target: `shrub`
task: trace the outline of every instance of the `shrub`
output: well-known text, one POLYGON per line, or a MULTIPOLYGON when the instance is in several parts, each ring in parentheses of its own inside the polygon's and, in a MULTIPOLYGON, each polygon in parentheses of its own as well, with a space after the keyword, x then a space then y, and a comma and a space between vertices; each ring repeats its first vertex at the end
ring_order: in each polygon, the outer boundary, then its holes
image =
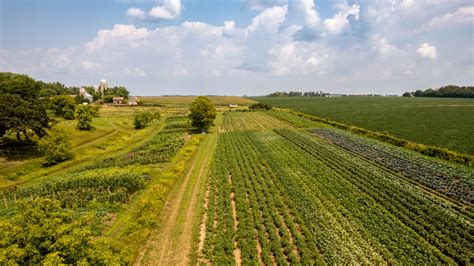
POLYGON ((134 125, 135 129, 140 129, 144 128, 155 119, 159 119, 161 116, 159 112, 158 111, 152 112, 148 111, 144 111, 142 112, 138 112, 135 114, 134 121, 134 125))
POLYGON ((265 103, 255 103, 257 104, 253 104, 249 106, 249 109, 256 109, 267 110, 271 110, 272 108, 273 107, 269 104, 265 103))
POLYGON ((98 110, 95 108, 89 105, 79 105, 77 106, 76 107, 76 119, 78 120, 77 127, 78 129, 83 130, 88 130, 92 129, 92 120, 94 116, 98 116, 98 110))
POLYGON ((57 131, 53 131, 47 136, 39 140, 38 144, 38 148, 40 152, 44 153, 47 165, 54 165, 59 163, 73 158, 72 149, 68 139, 65 133, 57 131))

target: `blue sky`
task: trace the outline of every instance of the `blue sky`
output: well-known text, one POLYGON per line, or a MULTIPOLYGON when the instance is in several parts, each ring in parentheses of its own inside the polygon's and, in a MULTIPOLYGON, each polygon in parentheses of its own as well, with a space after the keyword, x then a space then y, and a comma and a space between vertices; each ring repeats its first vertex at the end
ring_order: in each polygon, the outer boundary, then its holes
POLYGON ((474 85, 474 3, 469 0, 335 0, 331 1, 309 0, 128 0, 0 0, 0 70, 24 73, 45 81, 59 81, 69 85, 94 85, 104 77, 113 85, 126 85, 135 95, 194 94, 261 95, 277 90, 322 90, 331 92, 397 94, 409 90, 437 87, 448 84, 474 85))

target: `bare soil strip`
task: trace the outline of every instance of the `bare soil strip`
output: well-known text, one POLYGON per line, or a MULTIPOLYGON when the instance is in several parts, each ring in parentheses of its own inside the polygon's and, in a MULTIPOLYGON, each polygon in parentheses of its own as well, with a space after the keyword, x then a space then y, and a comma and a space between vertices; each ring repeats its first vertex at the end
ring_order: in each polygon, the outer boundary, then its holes
POLYGON ((209 163, 212 156, 217 139, 217 134, 209 134, 207 138, 199 148, 186 175, 175 190, 170 195, 163 211, 159 229, 152 233, 141 255, 134 264, 137 265, 188 265, 190 262, 189 254, 196 251, 191 250, 192 245, 193 227, 201 217, 196 216, 199 200, 206 188, 208 168, 209 163))

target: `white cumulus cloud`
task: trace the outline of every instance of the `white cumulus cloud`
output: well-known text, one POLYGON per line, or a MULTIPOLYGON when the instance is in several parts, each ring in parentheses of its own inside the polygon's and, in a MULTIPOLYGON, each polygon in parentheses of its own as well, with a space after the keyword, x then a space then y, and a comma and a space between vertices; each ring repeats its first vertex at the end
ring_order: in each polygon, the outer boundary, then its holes
POLYGON ((131 7, 126 11, 126 15, 130 17, 141 19, 145 19, 146 15, 144 11, 141 9, 139 8, 131 7))
POLYGON ((430 59, 436 59, 437 57, 437 51, 435 46, 427 43, 423 43, 416 52, 420 57, 430 59))
POLYGON ((168 20, 173 19, 177 17, 181 14, 182 9, 182 5, 180 0, 163 0, 161 5, 156 6, 151 9, 148 13, 150 17, 157 19, 166 19, 168 20))
POLYGON ((327 31, 331 34, 336 35, 341 33, 348 29, 350 27, 350 23, 348 19, 348 15, 353 15, 357 21, 359 19, 360 7, 358 4, 355 4, 351 6, 345 6, 332 18, 325 19, 323 23, 327 31))

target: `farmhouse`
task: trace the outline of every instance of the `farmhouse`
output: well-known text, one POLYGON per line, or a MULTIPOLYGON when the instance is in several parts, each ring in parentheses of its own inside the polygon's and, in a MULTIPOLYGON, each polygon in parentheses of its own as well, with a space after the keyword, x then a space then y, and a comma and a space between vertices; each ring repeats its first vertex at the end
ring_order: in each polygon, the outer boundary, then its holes
POLYGON ((229 108, 238 108, 238 104, 229 104, 229 108))
POLYGON ((122 102, 124 98, 122 97, 114 97, 112 98, 113 104, 122 104, 122 102))

